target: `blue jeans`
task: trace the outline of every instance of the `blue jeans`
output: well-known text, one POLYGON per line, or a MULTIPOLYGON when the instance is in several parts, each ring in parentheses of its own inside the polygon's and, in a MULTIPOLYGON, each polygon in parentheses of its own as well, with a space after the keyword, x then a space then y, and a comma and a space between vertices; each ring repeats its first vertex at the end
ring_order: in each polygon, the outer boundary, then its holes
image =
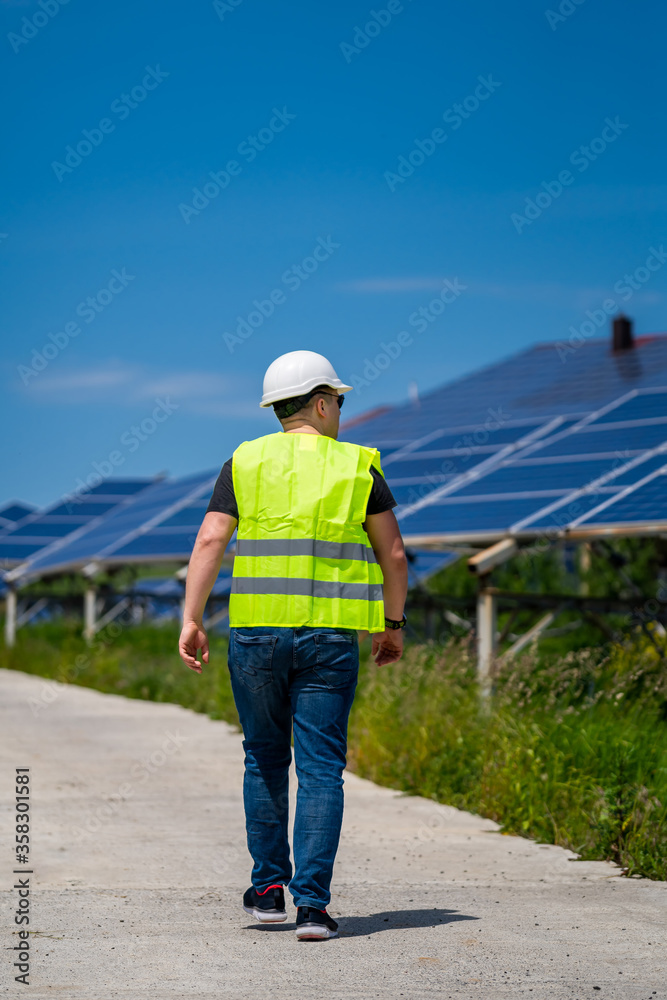
POLYGON ((343 770, 346 764, 347 726, 358 677, 358 641, 356 631, 321 627, 256 627, 230 629, 229 666, 234 697, 244 735, 245 766, 244 799, 248 848, 253 859, 252 883, 260 893, 274 883, 288 884, 296 905, 324 909, 330 903, 330 885, 343 816, 343 770), (289 795, 288 790, 292 728, 298 787, 293 842, 294 874, 292 868, 288 838, 289 795))

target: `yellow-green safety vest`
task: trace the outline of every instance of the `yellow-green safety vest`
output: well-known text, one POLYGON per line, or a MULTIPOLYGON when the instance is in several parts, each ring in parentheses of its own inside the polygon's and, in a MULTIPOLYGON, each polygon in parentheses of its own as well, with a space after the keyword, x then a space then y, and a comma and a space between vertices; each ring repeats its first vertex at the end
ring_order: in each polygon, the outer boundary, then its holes
POLYGON ((378 450, 313 434, 280 432, 242 443, 233 454, 232 471, 239 516, 228 621, 231 627, 273 626, 292 627, 314 626, 339 627, 376 632, 384 631, 383 575, 363 526, 372 485, 371 465, 382 473, 378 450))

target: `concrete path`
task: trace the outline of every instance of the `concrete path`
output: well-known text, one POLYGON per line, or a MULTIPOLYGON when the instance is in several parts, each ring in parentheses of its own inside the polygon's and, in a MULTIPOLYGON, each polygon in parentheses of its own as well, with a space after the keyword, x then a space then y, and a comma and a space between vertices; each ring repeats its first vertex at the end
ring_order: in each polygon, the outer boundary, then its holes
POLYGON ((494 823, 423 799, 407 797, 347 774, 344 833, 335 870, 331 914, 340 921, 341 938, 328 942, 296 942, 291 904, 288 922, 269 929, 250 922, 239 902, 249 883, 250 860, 246 850, 241 793, 242 749, 239 734, 227 725, 178 707, 128 700, 9 671, 0 671, 0 721, 2 768, 2 936, 7 956, 18 939, 13 921, 18 892, 11 888, 13 876, 13 769, 31 767, 32 810, 30 987, 15 983, 11 959, 3 963, 0 995, 96 1000, 219 997, 306 1000, 310 998, 492 998, 662 1000, 666 998, 667 883, 621 878, 610 864, 573 861, 568 851, 498 834, 494 823))

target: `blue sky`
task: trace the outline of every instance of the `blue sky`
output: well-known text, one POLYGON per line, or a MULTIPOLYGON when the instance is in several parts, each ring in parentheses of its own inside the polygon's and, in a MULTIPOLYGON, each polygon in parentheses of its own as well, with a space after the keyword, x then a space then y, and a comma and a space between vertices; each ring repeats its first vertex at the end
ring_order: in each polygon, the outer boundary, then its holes
MULTIPOLYGON (((504 5, 485 0, 441 4, 431 0, 277 4, 264 0, 86 5, 79 0, 1 1, 0 41, 5 141, 0 232, 3 290, 2 402, 7 444, 0 498, 18 497, 42 505, 73 489, 114 453, 116 475, 183 474, 220 466, 240 441, 278 428, 272 415, 258 409, 263 370, 280 353, 305 347, 329 355, 341 377, 358 385, 346 402, 345 416, 407 398, 411 382, 426 390, 541 340, 560 340, 610 297, 621 302, 613 287, 667 240, 664 107, 661 82, 665 12, 654 6, 649 21, 618 0, 504 5), (404 330, 411 338, 382 372, 366 365, 404 330), (236 329, 251 314, 252 334, 244 340, 236 329), (445 279, 458 290, 441 305, 445 279)), ((623 304, 641 334, 665 330, 665 274, 659 267, 623 304)))

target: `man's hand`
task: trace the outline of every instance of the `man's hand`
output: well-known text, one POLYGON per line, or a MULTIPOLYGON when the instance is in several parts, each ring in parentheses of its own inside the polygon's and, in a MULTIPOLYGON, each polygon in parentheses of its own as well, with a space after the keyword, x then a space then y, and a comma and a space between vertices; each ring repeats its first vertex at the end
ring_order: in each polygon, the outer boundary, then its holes
MULTIPOLYGON (((398 523, 392 509, 383 512, 367 516, 364 526, 383 575, 383 596, 384 614, 387 619, 397 621, 402 618, 408 584, 407 561, 398 523)), ((380 666, 400 660, 403 652, 403 635, 400 629, 387 629, 382 633, 373 634, 372 651, 376 664, 380 666)))
POLYGON ((238 521, 230 515, 212 511, 206 513, 195 542, 187 573, 182 631, 179 641, 179 654, 189 668, 201 674, 202 666, 196 659, 198 649, 202 650, 201 662, 209 664, 209 648, 207 634, 202 624, 206 603, 219 572, 224 552, 238 521))
POLYGON ((186 665, 195 672, 202 674, 202 667, 196 658, 198 650, 201 649, 201 663, 209 664, 209 645, 206 631, 200 623, 193 621, 184 622, 179 641, 179 654, 186 665))
POLYGON ((381 633, 374 633, 372 639, 372 654, 378 667, 400 660, 403 653, 403 639, 402 630, 397 630, 387 629, 381 633))

